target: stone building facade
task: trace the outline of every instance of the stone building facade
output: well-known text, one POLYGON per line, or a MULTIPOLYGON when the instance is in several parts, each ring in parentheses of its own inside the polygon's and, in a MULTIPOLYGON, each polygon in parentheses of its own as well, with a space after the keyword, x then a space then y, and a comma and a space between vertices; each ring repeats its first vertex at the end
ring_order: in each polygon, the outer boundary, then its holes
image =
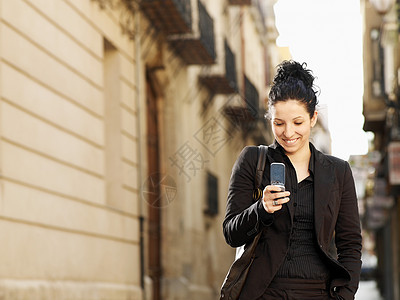
POLYGON ((135 66, 134 43, 121 33, 117 16, 105 13, 94 1, 30 1, 19 0, 0 2, 1 58, 0 66, 1 156, 1 202, 0 299, 123 299, 140 297, 139 247, 138 174, 138 139, 135 66))
POLYGON ((244 145, 272 142, 269 126, 263 119, 264 100, 271 75, 280 58, 274 42, 276 36, 271 1, 216 0, 1 0, 0 5, 0 166, 1 170, 0 187, 0 299, 217 299, 220 286, 235 252, 224 243, 222 229, 227 187, 233 162, 244 145))

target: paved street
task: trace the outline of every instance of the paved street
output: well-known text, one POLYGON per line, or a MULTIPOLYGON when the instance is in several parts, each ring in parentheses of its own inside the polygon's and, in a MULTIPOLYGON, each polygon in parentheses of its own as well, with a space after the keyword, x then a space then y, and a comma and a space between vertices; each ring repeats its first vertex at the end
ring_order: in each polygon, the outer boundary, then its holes
POLYGON ((356 292, 355 300, 382 300, 378 291, 376 287, 376 282, 374 281, 360 281, 360 285, 357 294, 356 292))

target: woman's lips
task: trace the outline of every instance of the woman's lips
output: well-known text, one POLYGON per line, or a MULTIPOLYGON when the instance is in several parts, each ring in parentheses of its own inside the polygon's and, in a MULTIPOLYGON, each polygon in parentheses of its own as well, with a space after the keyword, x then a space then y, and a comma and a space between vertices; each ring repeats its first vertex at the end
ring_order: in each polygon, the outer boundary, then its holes
POLYGON ((290 144, 288 145, 293 144, 299 139, 299 138, 296 138, 292 139, 284 139, 285 143, 290 144))

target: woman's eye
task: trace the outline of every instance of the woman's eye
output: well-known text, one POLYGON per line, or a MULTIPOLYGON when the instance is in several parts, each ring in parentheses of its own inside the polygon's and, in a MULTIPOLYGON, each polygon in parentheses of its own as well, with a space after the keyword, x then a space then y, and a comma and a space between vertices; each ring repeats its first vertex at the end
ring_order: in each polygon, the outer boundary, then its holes
POLYGON ((274 122, 275 127, 276 126, 280 126, 284 124, 282 123, 274 122))
POLYGON ((295 125, 300 125, 304 122, 296 122, 295 125))

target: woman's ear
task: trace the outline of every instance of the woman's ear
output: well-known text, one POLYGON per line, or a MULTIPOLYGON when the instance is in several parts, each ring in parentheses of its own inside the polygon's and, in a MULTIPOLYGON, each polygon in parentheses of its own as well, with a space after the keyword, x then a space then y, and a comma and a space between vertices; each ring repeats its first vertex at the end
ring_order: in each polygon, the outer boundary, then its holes
POLYGON ((315 111, 312 118, 311 119, 311 127, 314 127, 316 125, 318 117, 318 113, 319 112, 315 111))

